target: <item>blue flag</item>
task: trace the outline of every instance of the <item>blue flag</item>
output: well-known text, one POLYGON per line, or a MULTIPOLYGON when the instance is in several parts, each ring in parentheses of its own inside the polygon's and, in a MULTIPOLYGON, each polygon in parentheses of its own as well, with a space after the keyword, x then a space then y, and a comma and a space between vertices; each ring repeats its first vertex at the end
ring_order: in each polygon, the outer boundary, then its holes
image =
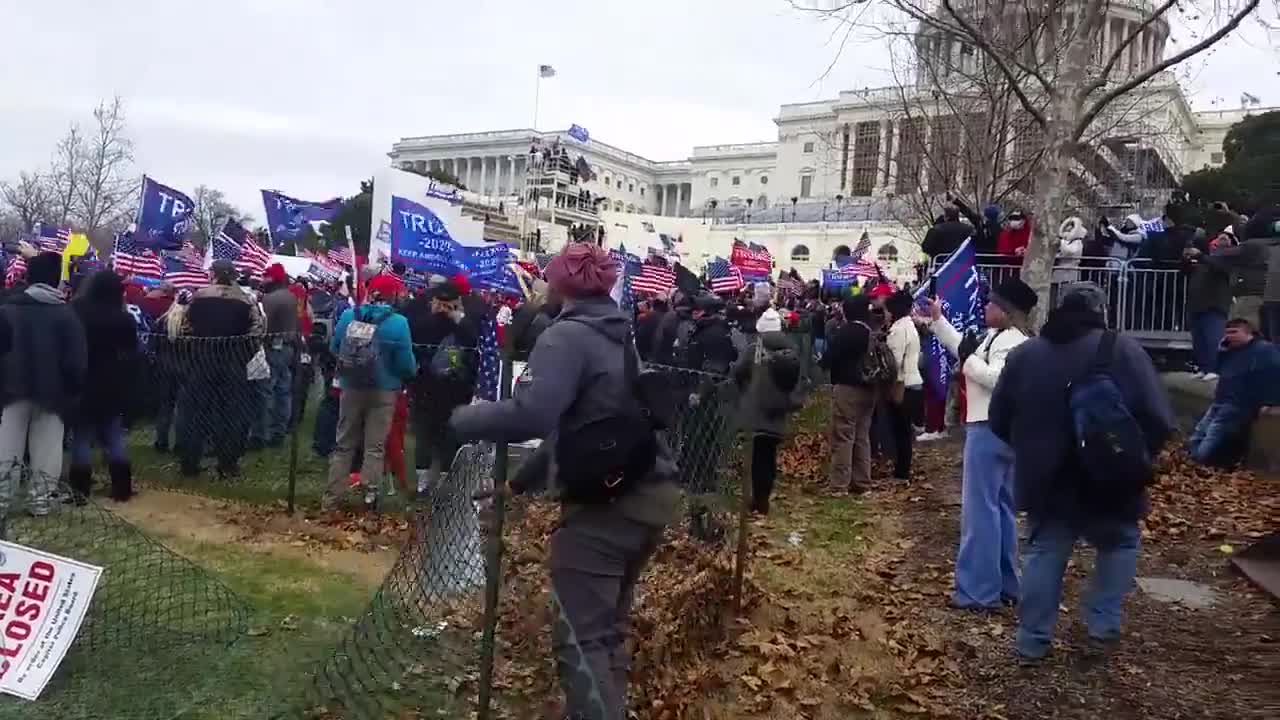
POLYGON ((190 230, 195 203, 186 195, 144 176, 141 201, 139 207, 133 241, 138 247, 159 250, 180 249, 184 235, 190 230))
POLYGON ((278 246, 286 242, 295 242, 300 239, 307 225, 314 222, 331 222, 340 210, 344 201, 340 197, 320 202, 300 200, 283 194, 277 191, 261 189, 267 221, 267 225, 273 246, 278 246))
POLYGON ((488 246, 469 249, 464 262, 469 279, 473 286, 517 297, 523 297, 523 291, 514 269, 516 258, 510 247, 500 242, 488 246))
MULTIPOLYGON (((983 317, 982 306, 982 278, 976 266, 976 253, 970 238, 931 276, 938 298, 942 302, 943 314, 954 328, 962 334, 982 330, 983 317)), ((934 398, 945 398, 948 385, 958 363, 935 336, 931 335, 923 350, 926 356, 925 384, 934 398)), ((929 283, 925 282, 915 293, 916 306, 927 307, 929 293, 929 283)))
POLYGON ((393 196, 391 218, 391 258, 393 262, 402 262, 409 268, 428 274, 438 274, 448 277, 466 270, 465 259, 469 254, 468 250, 452 238, 444 222, 430 209, 414 202, 398 196, 393 196))
POLYGON ((582 143, 586 143, 590 137, 589 132, 584 128, 576 124, 572 124, 567 133, 570 137, 582 143))

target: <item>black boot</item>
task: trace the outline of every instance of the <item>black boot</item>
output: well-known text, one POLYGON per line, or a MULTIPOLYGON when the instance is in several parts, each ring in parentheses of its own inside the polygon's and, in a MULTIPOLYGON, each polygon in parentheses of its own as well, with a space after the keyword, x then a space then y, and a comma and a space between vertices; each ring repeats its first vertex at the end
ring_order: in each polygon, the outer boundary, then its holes
POLYGON ((70 501, 77 505, 84 505, 90 495, 93 483, 92 476, 92 465, 72 465, 68 472, 68 482, 73 492, 70 501))
POLYGON ((120 463, 110 463, 109 470, 111 483, 110 498, 121 503, 127 501, 133 496, 131 465, 127 462, 120 463))

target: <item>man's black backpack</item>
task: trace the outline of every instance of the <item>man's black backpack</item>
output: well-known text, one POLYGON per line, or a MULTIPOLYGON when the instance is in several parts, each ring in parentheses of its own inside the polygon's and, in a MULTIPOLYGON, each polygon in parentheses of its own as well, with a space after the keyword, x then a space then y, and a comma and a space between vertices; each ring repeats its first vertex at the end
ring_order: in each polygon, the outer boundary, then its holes
MULTIPOLYGON (((633 335, 629 332, 622 346, 625 381, 629 390, 628 401, 620 412, 571 430, 562 430, 556 445, 557 480, 565 502, 584 504, 606 504, 628 493, 648 475, 654 467, 658 451, 657 430, 668 426, 675 414, 675 400, 666 401, 669 386, 658 373, 640 373, 633 335)), ((579 392, 593 392, 596 388, 586 387, 579 392)))
POLYGON ((1110 370, 1117 337, 1113 331, 1105 331, 1101 337, 1095 357, 1082 376, 1068 386, 1068 407, 1071 414, 1076 456, 1082 470, 1080 481, 1081 498, 1091 506, 1108 507, 1131 501, 1152 481, 1154 473, 1152 454, 1144 431, 1129 407, 1120 388, 1110 370))

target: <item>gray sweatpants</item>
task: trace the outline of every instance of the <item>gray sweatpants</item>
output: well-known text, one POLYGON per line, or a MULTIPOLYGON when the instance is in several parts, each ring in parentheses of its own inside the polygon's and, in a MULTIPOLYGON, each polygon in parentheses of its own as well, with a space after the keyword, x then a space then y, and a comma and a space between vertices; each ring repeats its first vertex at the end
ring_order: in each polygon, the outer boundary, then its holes
POLYGON ((60 416, 37 406, 28 401, 17 401, 5 406, 0 417, 0 519, 5 516, 17 486, 21 479, 24 467, 30 469, 30 511, 36 515, 49 512, 49 498, 60 480, 62 466, 64 425, 60 416), (31 458, 29 466, 24 463, 27 455, 31 458))
POLYGON ((360 478, 368 486, 377 487, 385 472, 384 463, 386 440, 392 421, 396 402, 397 391, 343 389, 339 400, 339 415, 335 447, 330 457, 328 483, 322 503, 325 508, 333 507, 345 492, 355 450, 363 443, 363 455, 360 478))
POLYGON ((549 561, 555 621, 552 640, 562 689, 565 693, 567 717, 573 720, 624 720, 627 715, 627 685, 631 659, 627 644, 635 585, 660 541, 663 529, 638 523, 623 516, 614 506, 584 508, 568 516, 552 536, 549 561))

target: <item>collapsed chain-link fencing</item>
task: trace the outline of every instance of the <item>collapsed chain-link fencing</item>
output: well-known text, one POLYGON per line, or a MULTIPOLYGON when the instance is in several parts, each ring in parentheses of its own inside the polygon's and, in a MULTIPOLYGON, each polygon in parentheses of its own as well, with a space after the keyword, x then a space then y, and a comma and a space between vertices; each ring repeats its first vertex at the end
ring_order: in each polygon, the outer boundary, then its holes
MULTIPOLYGON (((503 573, 498 549, 489 541, 503 534, 506 502, 502 495, 479 503, 473 499, 477 491, 502 485, 532 448, 474 443, 460 448, 447 481, 431 487, 430 500, 414 513, 412 532, 395 566, 369 606, 319 674, 309 713, 335 718, 430 717, 434 712, 457 717, 478 706, 482 717, 529 717, 537 701, 517 693, 502 694, 501 689, 513 687, 511 659, 494 655, 523 645, 526 639, 503 635, 524 632, 499 621, 496 605, 503 573), (495 659, 505 668, 494 677, 495 659)), ((664 432, 664 442, 677 457, 686 498, 681 521, 668 532, 705 546, 706 552, 731 556, 736 552, 743 471, 735 420, 737 394, 726 376, 650 365, 649 370, 662 373, 686 397, 675 426, 664 432)), ((520 501, 521 510, 504 529, 545 546, 548 538, 527 526, 534 507, 549 501, 543 496, 520 501)), ((545 587, 553 619, 561 613, 555 593, 545 587)), ((504 596, 503 600, 520 604, 530 599, 504 596)), ((539 608, 527 608, 528 617, 538 617, 539 608)))
MULTIPOLYGON (((358 718, 463 716, 478 707, 482 716, 528 717, 510 678, 519 662, 501 655, 523 647, 517 629, 498 622, 498 605, 523 601, 500 593, 504 575, 499 544, 507 502, 501 496, 483 505, 472 499, 477 490, 503 485, 531 449, 484 444, 458 447, 444 431, 452 408, 465 403, 494 370, 475 350, 450 347, 446 354, 465 368, 441 383, 440 346, 413 347, 421 372, 398 396, 384 456, 399 455, 405 468, 427 467, 432 478, 423 497, 404 506, 412 512, 410 536, 390 574, 325 663, 309 672, 311 692, 301 701, 281 696, 254 701, 259 715, 358 718)), ((348 490, 355 484, 346 467, 329 472, 339 436, 340 394, 332 387, 333 358, 328 349, 279 337, 190 338, 144 335, 133 405, 126 415, 126 445, 140 483, 235 499, 292 505, 318 502, 333 476, 348 490), (306 401, 289 406, 283 437, 269 414, 283 391, 301 392, 306 401), (289 379, 264 391, 263 367, 271 377, 289 379), (334 444, 317 448, 317 438, 334 444)), ((113 682, 108 667, 158 668, 155 697, 138 702, 127 717, 143 720, 182 717, 184 704, 215 696, 173 691, 183 679, 165 672, 188 666, 168 655, 172 648, 195 657, 229 644, 244 633, 249 608, 218 582, 96 505, 62 505, 48 518, 29 517, 17 499, 10 508, 9 539, 107 568, 93 617, 46 697, 38 702, 39 718, 106 717, 102 685, 113 682)), ((737 548, 739 570, 745 560, 740 533, 746 472, 737 423, 738 392, 730 377, 651 364, 683 398, 676 422, 662 434, 677 463, 686 506, 667 534, 731 565, 737 548)), ((363 473, 349 500, 387 511, 387 497, 410 498, 416 489, 416 472, 397 472, 389 458, 384 473, 363 473)), ((515 530, 545 540, 551 529, 531 530, 527 519, 547 498, 522 499, 515 530)), ((500 363, 499 396, 521 391, 511 372, 528 377, 520 363, 500 363)), ((119 691, 145 695, 151 686, 123 683, 119 691)), ((352 452, 350 472, 361 470, 361 451, 352 452)))
MULTIPOLYGON (((79 496, 54 476, 22 463, 10 463, 0 469, 6 512, 0 512, 0 539, 103 568, 102 574, 81 626, 60 667, 35 704, 0 694, 0 719, 121 720, 157 720, 180 717, 221 694, 216 682, 210 682, 209 667, 224 660, 233 644, 244 636, 250 608, 215 577, 159 544, 109 512, 79 496)), ((70 597, 49 598, 39 615, 20 596, 32 587, 2 587, 4 640, 10 656, 19 652, 15 640, 38 641, 31 627, 61 631, 41 625, 61 616, 62 604, 75 601, 70 597)), ((21 573, 25 570, 0 552, 0 573, 21 573)), ((46 652, 43 644, 27 651, 46 652)))

